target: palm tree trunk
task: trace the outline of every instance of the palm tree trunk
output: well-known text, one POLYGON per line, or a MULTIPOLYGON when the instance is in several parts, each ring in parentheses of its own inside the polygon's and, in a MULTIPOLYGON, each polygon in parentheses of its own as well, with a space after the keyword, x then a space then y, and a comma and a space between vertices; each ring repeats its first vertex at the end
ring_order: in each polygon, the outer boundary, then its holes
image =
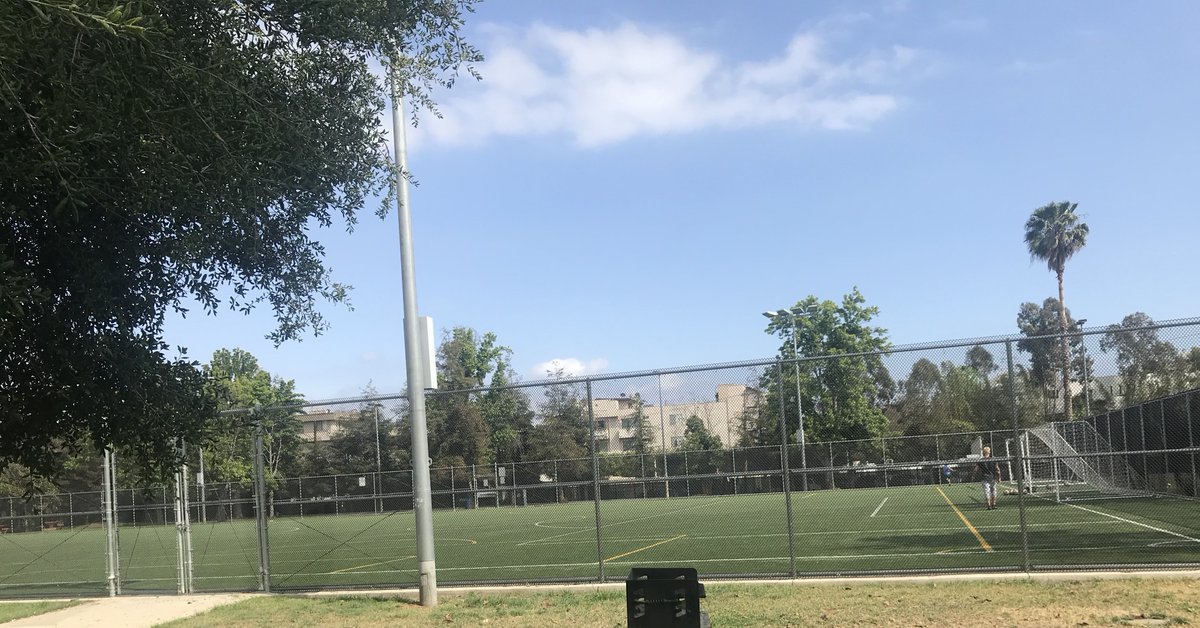
POLYGON ((1069 386, 1069 378, 1070 362, 1068 349, 1067 330, 1067 312, 1065 301, 1063 283, 1063 271, 1058 269, 1057 274, 1060 308, 1061 338, 1061 345, 1063 361, 1063 394, 1065 410, 1065 420, 1070 422, 1073 418, 1071 392, 1069 386))

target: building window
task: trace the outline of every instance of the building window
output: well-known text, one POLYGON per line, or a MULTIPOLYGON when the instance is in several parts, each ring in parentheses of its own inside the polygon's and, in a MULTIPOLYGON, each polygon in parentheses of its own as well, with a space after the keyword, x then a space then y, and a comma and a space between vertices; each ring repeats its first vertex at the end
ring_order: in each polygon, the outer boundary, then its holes
POLYGON ((598 431, 602 431, 606 430, 606 423, 602 420, 596 420, 595 423, 595 429, 598 431))
POLYGON ((622 418, 621 421, 621 428, 627 430, 635 428, 637 421, 633 418, 622 418))
POLYGON ((678 421, 682 419, 682 414, 670 414, 670 425, 676 425, 678 421))

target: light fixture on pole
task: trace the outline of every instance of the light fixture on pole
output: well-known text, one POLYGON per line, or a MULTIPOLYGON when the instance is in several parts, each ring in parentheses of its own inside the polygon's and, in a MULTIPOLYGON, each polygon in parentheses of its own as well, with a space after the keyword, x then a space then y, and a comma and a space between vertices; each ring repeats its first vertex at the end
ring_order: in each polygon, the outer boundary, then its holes
MULTIPOLYGON (((797 433, 797 439, 800 447, 802 470, 802 490, 808 491, 806 454, 805 447, 806 443, 804 427, 804 417, 803 413, 798 346, 798 318, 812 313, 817 306, 813 306, 809 309, 799 307, 788 310, 764 311, 763 315, 772 320, 786 315, 790 319, 792 326, 792 340, 796 386, 797 404, 799 423, 797 433)), ((787 430, 784 429, 785 441, 787 430)))

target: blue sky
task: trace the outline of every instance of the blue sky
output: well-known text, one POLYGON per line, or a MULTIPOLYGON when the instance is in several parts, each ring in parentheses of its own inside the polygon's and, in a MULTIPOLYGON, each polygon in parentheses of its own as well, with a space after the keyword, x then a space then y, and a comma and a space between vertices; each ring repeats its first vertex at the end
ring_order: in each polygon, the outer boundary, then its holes
MULTIPOLYGON (((1076 317, 1105 325, 1137 310, 1159 319, 1195 316, 1200 148, 1200 4, 1178 1, 1137 8, 1124 3, 777 2, 591 3, 531 0, 481 3, 466 32, 487 57, 479 84, 466 80, 439 96, 445 119, 425 115, 410 137, 410 167, 419 182, 412 199, 419 308, 440 330, 460 325, 493 332, 514 352, 514 368, 523 379, 540 379, 552 359, 576 373, 615 372, 768 357, 778 348, 759 312, 789 305, 810 294, 836 300, 857 285, 896 344, 1012 333, 1019 304, 1056 295, 1055 277, 1025 251, 1022 226, 1033 209, 1051 201, 1074 200, 1092 231, 1087 247, 1067 265, 1067 303, 1076 317)), ((384 393, 404 387, 398 242, 395 213, 382 221, 365 214, 352 236, 337 228, 319 233, 337 280, 353 285, 353 310, 326 305, 331 331, 276 348, 262 336, 272 329, 270 312, 171 318, 166 339, 204 362, 216 348, 247 348, 270 372, 293 380, 310 400, 356 394, 369 382, 384 393)))

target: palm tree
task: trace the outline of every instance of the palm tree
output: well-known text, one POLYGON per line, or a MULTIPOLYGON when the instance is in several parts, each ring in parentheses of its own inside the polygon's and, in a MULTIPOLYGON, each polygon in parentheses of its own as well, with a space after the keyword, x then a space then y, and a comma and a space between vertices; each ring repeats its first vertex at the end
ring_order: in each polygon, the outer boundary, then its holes
POLYGON ((1079 216, 1074 212, 1078 204, 1069 202, 1059 202, 1045 205, 1035 210, 1025 224, 1025 241, 1033 258, 1045 261, 1049 269, 1056 273, 1059 293, 1063 374, 1063 385, 1065 404, 1065 419, 1072 420, 1071 394, 1069 387, 1069 366, 1067 331, 1067 311, 1064 298, 1063 277, 1066 262, 1077 252, 1085 246, 1089 230, 1087 224, 1079 222, 1079 216))

